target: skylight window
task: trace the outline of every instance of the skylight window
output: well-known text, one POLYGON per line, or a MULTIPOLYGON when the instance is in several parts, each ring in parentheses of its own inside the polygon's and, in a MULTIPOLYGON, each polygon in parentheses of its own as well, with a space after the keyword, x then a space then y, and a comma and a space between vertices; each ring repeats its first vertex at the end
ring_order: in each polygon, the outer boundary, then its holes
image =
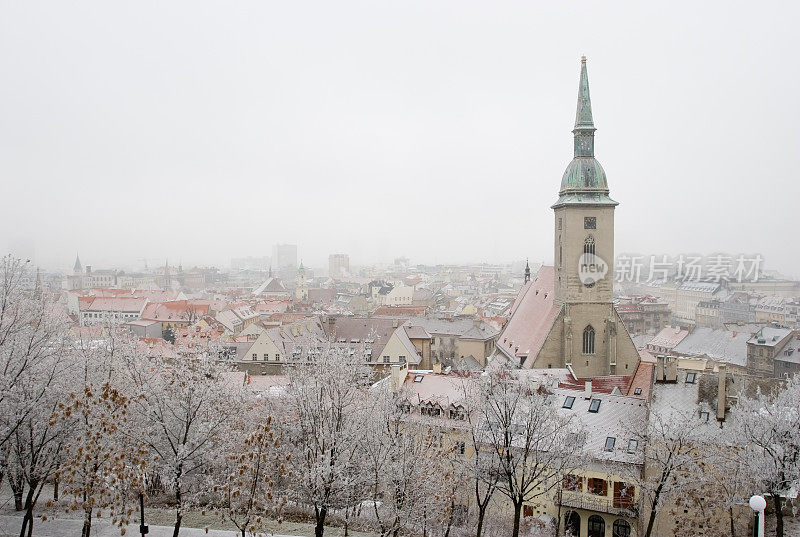
POLYGON ((638 440, 636 439, 629 439, 628 445, 627 448, 627 453, 631 454, 635 453, 638 448, 638 440))
POLYGON ((607 437, 605 444, 604 450, 607 452, 613 452, 615 446, 616 438, 614 437, 607 437))
POLYGON ((599 409, 601 401, 598 399, 593 399, 590 404, 588 411, 592 413, 596 413, 600 410, 599 409))
POLYGON ((567 396, 563 404, 562 408, 571 409, 573 406, 575 399, 575 397, 571 396, 567 396))
POLYGON ((708 411, 701 411, 700 413, 700 417, 701 421, 709 422, 709 417, 710 415, 708 411))
POLYGON ((686 383, 689 384, 694 384, 696 383, 697 373, 695 372, 688 372, 686 376, 686 383))
POLYGON ((634 393, 634 395, 641 395, 642 393, 642 388, 635 388, 634 393))
POLYGON ((414 382, 417 383, 422 382, 424 375, 416 375, 414 379, 414 382))

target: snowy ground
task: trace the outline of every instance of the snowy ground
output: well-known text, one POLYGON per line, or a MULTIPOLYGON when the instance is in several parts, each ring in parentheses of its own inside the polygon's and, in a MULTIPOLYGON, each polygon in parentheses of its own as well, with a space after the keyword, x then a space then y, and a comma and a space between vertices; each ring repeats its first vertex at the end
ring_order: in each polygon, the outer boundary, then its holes
MULTIPOLYGON (((82 521, 79 513, 66 513, 62 501, 50 508, 44 507, 45 502, 52 497, 52 489, 47 488, 43 492, 35 515, 33 536, 38 537, 73 537, 81 534, 82 521), (41 515, 46 515, 49 520, 41 521, 41 515)), ((237 535, 233 526, 213 517, 196 512, 187 512, 179 535, 187 537, 232 537, 237 535)), ((21 528, 22 514, 14 510, 13 499, 10 490, 4 482, 0 492, 0 537, 17 537, 21 528)), ((146 520, 150 530, 148 537, 171 537, 173 529, 170 525, 174 516, 173 510, 154 508, 146 508, 146 520)), ((275 537, 310 537, 314 535, 313 526, 307 523, 285 522, 279 524, 275 521, 270 529, 275 537)), ((121 529, 111 526, 109 519, 93 519, 92 537, 118 537, 121 529)), ((326 527, 325 532, 326 537, 341 537, 344 533, 343 528, 333 527, 326 527)), ((129 526, 126 530, 125 537, 135 537, 139 535, 138 523, 129 526)), ((374 537, 374 535, 350 530, 349 535, 353 537, 374 537)))

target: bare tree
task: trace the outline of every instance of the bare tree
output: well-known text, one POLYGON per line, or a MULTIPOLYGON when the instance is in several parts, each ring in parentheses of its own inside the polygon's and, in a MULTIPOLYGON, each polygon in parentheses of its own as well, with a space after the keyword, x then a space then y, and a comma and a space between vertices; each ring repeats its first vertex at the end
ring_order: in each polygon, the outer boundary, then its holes
POLYGON ((172 494, 175 505, 175 519, 173 535, 178 536, 186 508, 197 500, 198 495, 208 490, 212 470, 226 451, 230 441, 241 440, 237 432, 238 418, 244 414, 244 387, 235 384, 227 366, 207 354, 187 356, 178 355, 168 360, 160 356, 148 357, 137 354, 128 359, 127 366, 129 377, 132 408, 136 414, 140 437, 150 451, 151 467, 172 494))
POLYGON ((690 477, 696 479, 699 474, 699 454, 703 448, 702 437, 698 432, 702 424, 695 413, 673 410, 668 412, 651 412, 646 430, 632 430, 632 434, 639 439, 640 445, 644 445, 644 473, 638 478, 638 483, 648 515, 644 537, 650 537, 658 514, 664 506, 676 501, 680 494, 688 492, 688 481, 690 477))
POLYGON ((577 443, 568 440, 570 435, 575 433, 577 426, 573 421, 573 416, 560 414, 549 402, 544 389, 520 379, 514 371, 500 370, 486 375, 483 379, 483 403, 481 407, 483 426, 479 440, 496 458, 499 475, 496 489, 510 500, 514 508, 513 537, 519 537, 521 515, 523 504, 537 497, 548 493, 560 483, 563 476, 575 467, 578 462, 581 448, 577 443))
POLYGON ((271 426, 271 418, 256 425, 254 429, 228 457, 221 484, 215 488, 220 498, 220 507, 226 519, 232 522, 238 529, 242 537, 249 532, 252 536, 265 529, 265 523, 269 515, 277 515, 285 499, 279 498, 275 490, 275 482, 279 476, 285 474, 288 456, 278 451, 279 441, 271 426))
POLYGON ((786 388, 772 394, 764 394, 759 391, 754 397, 742 397, 732 411, 731 420, 737 435, 747 447, 740 452, 756 479, 756 486, 760 487, 760 492, 764 492, 772 497, 776 518, 776 537, 784 537, 783 496, 792 488, 800 485, 800 408, 797 403, 800 399, 800 383, 796 378, 787 382, 786 388))
MULTIPOLYGON (((66 319, 56 312, 53 304, 30 284, 27 262, 6 255, 0 262, 0 456, 6 452, 4 447, 18 427, 46 394, 53 380, 63 368, 62 359, 65 346, 66 319)), ((0 460, 0 468, 5 467, 0 460)))
POLYGON ((354 364, 346 354, 327 345, 308 362, 289 365, 289 381, 285 400, 286 406, 282 426, 282 436, 286 445, 292 449, 290 470, 293 478, 292 496, 294 500, 313 507, 315 519, 315 536, 320 537, 324 534, 326 517, 331 510, 346 503, 347 496, 352 494, 350 477, 357 462, 357 450, 364 438, 358 410, 363 407, 371 373, 369 368, 354 364))

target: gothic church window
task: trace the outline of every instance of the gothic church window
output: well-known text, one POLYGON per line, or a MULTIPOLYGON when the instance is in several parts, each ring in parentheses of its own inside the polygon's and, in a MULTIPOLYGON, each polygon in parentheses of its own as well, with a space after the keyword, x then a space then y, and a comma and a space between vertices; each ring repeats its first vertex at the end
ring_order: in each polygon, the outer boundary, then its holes
POLYGON ((584 246, 584 254, 589 255, 593 257, 595 254, 595 242, 594 237, 590 236, 585 239, 584 246))
POLYGON ((583 331, 583 354, 594 354, 595 350, 595 332, 594 328, 589 324, 583 331))

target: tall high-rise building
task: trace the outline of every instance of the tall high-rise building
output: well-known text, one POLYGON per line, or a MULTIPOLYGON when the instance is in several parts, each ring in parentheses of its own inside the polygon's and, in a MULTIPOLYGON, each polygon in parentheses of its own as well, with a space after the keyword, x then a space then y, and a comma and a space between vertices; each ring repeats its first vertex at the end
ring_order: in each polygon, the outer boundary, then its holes
POLYGON ((277 244, 273 246, 272 252, 271 267, 277 271, 280 271, 287 268, 293 270, 297 269, 297 246, 293 244, 277 244))
POLYGON ((349 255, 345 254, 329 254, 329 277, 335 278, 350 273, 349 255))
POLYGON ((525 368, 571 367, 578 377, 610 375, 634 375, 639 362, 638 351, 613 305, 614 211, 618 203, 610 198, 606 174, 594 155, 594 127, 585 57, 581 63, 576 119, 573 131, 574 141, 574 157, 563 174, 558 199, 552 207, 554 211, 554 266, 543 266, 536 275, 524 284, 508 324, 497 345, 505 356, 525 368))

